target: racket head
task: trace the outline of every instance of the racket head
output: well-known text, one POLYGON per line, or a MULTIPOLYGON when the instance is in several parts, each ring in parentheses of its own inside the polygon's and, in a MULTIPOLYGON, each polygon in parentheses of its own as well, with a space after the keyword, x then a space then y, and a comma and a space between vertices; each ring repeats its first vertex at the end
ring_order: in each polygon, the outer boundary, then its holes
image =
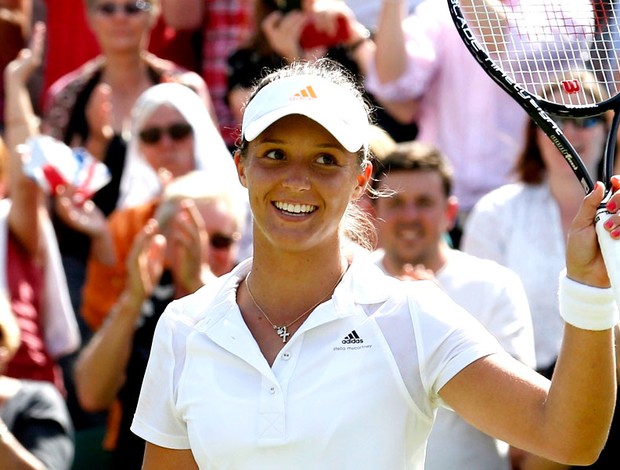
POLYGON ((610 110, 614 112, 603 161, 604 181, 608 182, 613 167, 618 120, 616 111, 620 105, 620 46, 618 28, 617 13, 620 8, 620 0, 447 0, 452 19, 465 45, 489 76, 505 90, 530 116, 555 144, 579 180, 585 192, 590 192, 594 187, 593 179, 583 162, 552 116, 579 118, 597 116, 610 110))
POLYGON ((517 84, 547 112, 574 117, 592 116, 616 108, 620 91, 620 46, 620 35, 618 31, 618 12, 620 0, 448 0, 452 16, 466 44, 479 61, 490 61, 506 75, 517 84), (587 70, 593 72, 591 79, 586 83, 574 74, 587 70), (561 88, 562 94, 548 94, 546 90, 561 88))

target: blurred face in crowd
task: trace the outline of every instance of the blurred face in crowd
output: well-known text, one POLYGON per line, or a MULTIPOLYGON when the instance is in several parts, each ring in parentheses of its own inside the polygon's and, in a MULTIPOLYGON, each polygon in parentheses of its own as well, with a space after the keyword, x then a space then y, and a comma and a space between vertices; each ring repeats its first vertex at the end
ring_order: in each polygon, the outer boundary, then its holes
POLYGON ((176 109, 166 105, 162 105, 153 112, 143 123, 138 133, 139 145, 139 150, 149 165, 161 176, 165 175, 165 179, 169 179, 184 175, 195 169, 194 142, 193 129, 176 109))
POLYGON ((145 48, 149 33, 155 23, 156 9, 154 5, 147 1, 117 0, 95 0, 88 2, 88 18, 91 29, 97 39, 99 45, 104 54, 128 52, 134 52, 145 48))
MULTIPOLYGON (((604 116, 597 116, 592 118, 554 118, 558 123, 560 128, 582 159, 591 174, 595 176, 597 166, 603 154, 607 129, 604 116)), ((565 174, 569 177, 573 177, 571 168, 566 162, 557 148, 541 129, 537 129, 537 140, 545 166, 549 172, 565 174)))
MULTIPOLYGON (((605 115, 601 115, 590 118, 575 118, 553 117, 560 128, 582 159, 591 175, 596 175, 597 166, 603 154, 607 129, 605 115)), ((546 168, 549 172, 563 174, 573 178, 571 169, 551 140, 542 130, 537 129, 537 142, 546 168)), ((562 102, 563 97, 557 89, 556 91, 550 93, 549 99, 553 101, 562 102)), ((596 95, 595 90, 591 90, 590 94, 596 95)))
POLYGON ((385 250, 385 266, 394 275, 399 274, 403 266, 407 264, 414 266, 421 264, 430 269, 435 270, 439 262, 442 237, 453 225, 458 209, 458 205, 455 198, 446 196, 441 176, 438 172, 426 170, 395 170, 382 177, 377 189, 393 192, 392 197, 380 197, 375 201, 379 246, 385 250))
POLYGON ((198 202, 197 206, 204 220, 206 232, 209 234, 208 261, 211 270, 216 276, 220 276, 229 272, 235 265, 237 257, 239 244, 240 234, 234 217, 230 212, 226 204, 219 202, 198 202))

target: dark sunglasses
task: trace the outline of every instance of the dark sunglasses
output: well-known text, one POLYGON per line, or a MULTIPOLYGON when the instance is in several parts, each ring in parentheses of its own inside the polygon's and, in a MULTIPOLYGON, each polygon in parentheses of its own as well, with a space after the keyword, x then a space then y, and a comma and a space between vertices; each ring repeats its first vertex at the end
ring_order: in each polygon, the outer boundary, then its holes
POLYGON ((184 123, 176 123, 166 127, 151 127, 141 130, 138 135, 141 141, 147 144, 155 144, 159 142, 164 134, 166 134, 175 142, 187 138, 193 131, 191 125, 184 123))
POLYGON ((118 4, 111 2, 102 3, 95 5, 94 9, 101 14, 105 16, 111 16, 118 12, 123 12, 127 15, 133 16, 139 13, 149 11, 151 8, 151 4, 142 0, 138 0, 138 1, 131 3, 118 4))
POLYGON ((226 235, 219 233, 214 233, 209 236, 209 241, 212 248, 219 249, 226 249, 232 246, 235 242, 239 240, 240 236, 238 233, 231 235, 226 235))
POLYGON ((597 116, 582 118, 554 117, 554 119, 560 129, 564 129, 566 126, 566 124, 570 122, 572 126, 578 129, 590 129, 601 123, 605 123, 605 117, 602 115, 597 116))

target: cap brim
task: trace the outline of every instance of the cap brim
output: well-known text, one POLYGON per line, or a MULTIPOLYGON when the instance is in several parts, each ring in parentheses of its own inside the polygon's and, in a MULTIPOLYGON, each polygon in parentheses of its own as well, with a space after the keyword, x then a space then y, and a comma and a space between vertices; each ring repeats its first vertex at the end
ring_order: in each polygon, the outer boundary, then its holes
POLYGON ((258 91, 248 104, 244 113, 242 127, 242 137, 250 143, 269 127, 279 120, 290 115, 302 115, 314 121, 323 127, 348 151, 353 153, 367 147, 368 131, 369 126, 367 113, 362 101, 345 88, 322 77, 300 75, 277 79, 258 91))
POLYGON ((270 112, 250 123, 244 130, 244 138, 248 141, 252 141, 273 124, 286 116, 295 115, 302 115, 316 122, 324 128, 348 151, 352 153, 359 151, 365 144, 364 137, 359 135, 348 126, 344 125, 338 118, 329 116, 324 110, 316 110, 306 104, 306 106, 301 106, 297 107, 293 105, 278 109, 270 112))

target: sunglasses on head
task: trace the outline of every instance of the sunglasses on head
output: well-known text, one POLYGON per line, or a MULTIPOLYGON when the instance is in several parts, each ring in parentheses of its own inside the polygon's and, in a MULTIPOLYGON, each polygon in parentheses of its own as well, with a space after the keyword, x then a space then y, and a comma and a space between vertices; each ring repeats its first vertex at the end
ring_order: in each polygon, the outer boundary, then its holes
POLYGON ((219 233, 214 233, 209 236, 209 241, 212 248, 219 249, 226 249, 232 246, 240 237, 238 233, 231 235, 226 235, 219 233))
POLYGON ((582 118, 556 117, 554 119, 560 129, 564 129, 566 127, 567 123, 571 123, 574 128, 581 129, 590 129, 601 123, 605 123, 605 117, 602 115, 597 116, 582 118))
POLYGON ((187 138, 193 131, 191 125, 184 123, 175 123, 165 127, 152 127, 146 128, 139 132, 139 137, 141 141, 147 144, 155 144, 160 141, 164 134, 166 134, 175 142, 187 138))
POLYGON ((119 12, 123 12, 127 15, 135 15, 139 13, 149 11, 151 8, 151 4, 142 0, 139 0, 132 3, 119 4, 111 2, 106 2, 98 4, 94 7, 96 11, 105 16, 111 16, 119 12))

